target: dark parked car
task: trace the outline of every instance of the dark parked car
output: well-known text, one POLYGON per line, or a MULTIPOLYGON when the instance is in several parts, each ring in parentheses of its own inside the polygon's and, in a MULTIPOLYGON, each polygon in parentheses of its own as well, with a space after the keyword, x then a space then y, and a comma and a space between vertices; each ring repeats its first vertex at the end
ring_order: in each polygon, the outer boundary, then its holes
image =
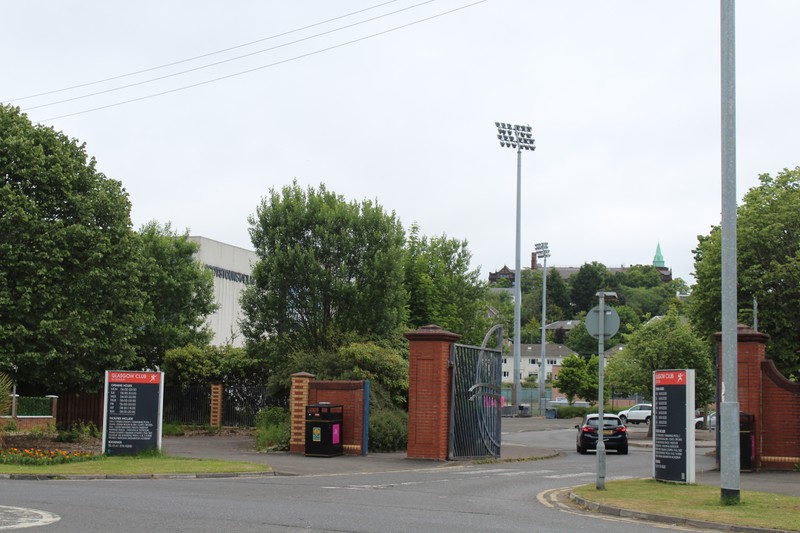
MULTIPOLYGON (((604 414, 603 421, 603 441, 607 450, 611 449, 615 450, 620 454, 628 454, 628 439, 627 430, 624 424, 617 415, 609 414, 604 414)), ((598 414, 587 414, 580 425, 575 426, 578 431, 576 439, 576 448, 579 454, 586 454, 589 449, 596 449, 598 440, 598 414)))

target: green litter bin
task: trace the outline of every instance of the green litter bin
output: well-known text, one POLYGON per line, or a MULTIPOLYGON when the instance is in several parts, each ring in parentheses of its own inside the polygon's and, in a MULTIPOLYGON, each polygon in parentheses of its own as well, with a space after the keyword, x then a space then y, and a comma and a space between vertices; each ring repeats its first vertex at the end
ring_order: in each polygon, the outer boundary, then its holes
POLYGON ((305 456, 328 457, 343 455, 343 406, 323 403, 306 405, 305 456))

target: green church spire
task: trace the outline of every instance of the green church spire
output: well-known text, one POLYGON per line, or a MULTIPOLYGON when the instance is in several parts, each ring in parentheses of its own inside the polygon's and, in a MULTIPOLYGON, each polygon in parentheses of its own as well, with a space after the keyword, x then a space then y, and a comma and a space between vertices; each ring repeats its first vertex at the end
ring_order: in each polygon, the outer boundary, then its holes
POLYGON ((659 268, 665 268, 665 262, 661 250, 659 241, 657 248, 653 261, 653 266, 659 268))

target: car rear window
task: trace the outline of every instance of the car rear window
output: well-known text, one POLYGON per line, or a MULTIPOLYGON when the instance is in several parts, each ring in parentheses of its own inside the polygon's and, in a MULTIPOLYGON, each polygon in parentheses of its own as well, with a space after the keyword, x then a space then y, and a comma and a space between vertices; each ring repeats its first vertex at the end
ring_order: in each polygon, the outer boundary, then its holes
MULTIPOLYGON (((604 417, 604 427, 614 427, 620 425, 620 422, 618 418, 608 418, 604 417)), ((594 427, 598 426, 598 418, 587 419, 587 425, 594 427)))

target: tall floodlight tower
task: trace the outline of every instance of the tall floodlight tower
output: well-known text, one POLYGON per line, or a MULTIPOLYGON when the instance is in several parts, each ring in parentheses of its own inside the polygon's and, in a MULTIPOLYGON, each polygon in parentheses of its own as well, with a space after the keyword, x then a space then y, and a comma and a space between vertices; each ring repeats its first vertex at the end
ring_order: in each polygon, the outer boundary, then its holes
POLYGON ((535 151, 535 146, 531 126, 496 122, 498 137, 501 146, 516 149, 517 153, 516 217, 516 235, 514 297, 514 316, 513 377, 512 404, 518 409, 521 396, 520 369, 521 301, 521 194, 521 154, 523 150, 535 151))

